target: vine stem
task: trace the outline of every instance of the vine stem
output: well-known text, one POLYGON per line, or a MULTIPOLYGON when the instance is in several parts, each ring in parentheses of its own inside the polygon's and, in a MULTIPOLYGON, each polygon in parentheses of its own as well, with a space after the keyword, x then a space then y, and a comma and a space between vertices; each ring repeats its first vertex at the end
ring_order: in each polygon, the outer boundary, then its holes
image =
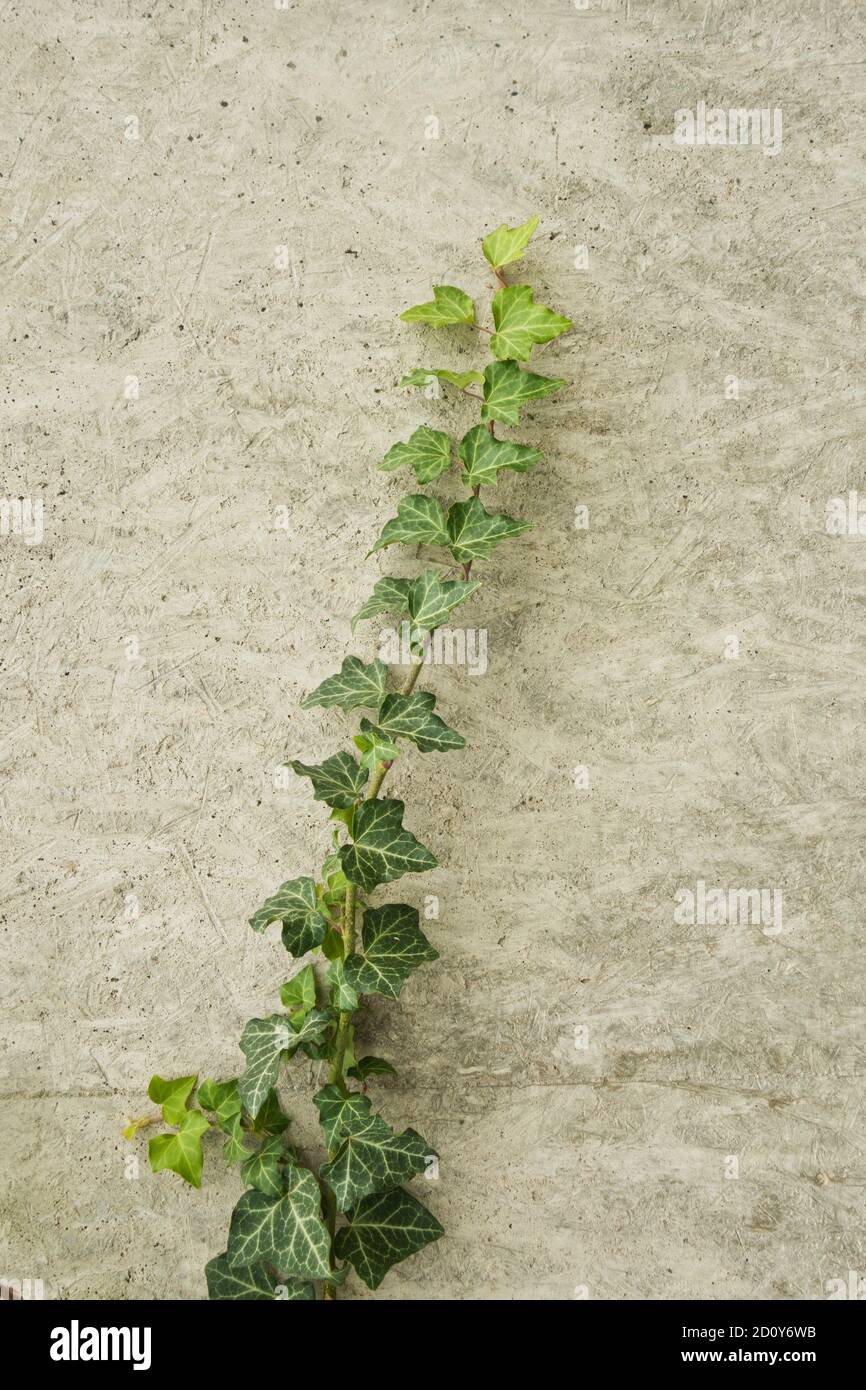
MULTIPOLYGON (((343 1092, 347 1091, 344 1073, 345 1059, 352 1015, 351 1011, 340 1011, 335 1038, 335 1050, 329 1073, 329 1083, 337 1085, 343 1092)), ((348 883, 342 914, 343 960, 354 953, 356 934, 357 889, 356 884, 348 883)), ((323 1201, 323 1212, 331 1240, 332 1251, 336 1224, 336 1199, 328 1184, 322 1185, 323 1201)), ((363 800, 368 801, 376 799, 386 776, 392 765, 392 761, 385 761, 378 765, 363 800)), ((423 660, 414 663, 400 693, 407 695, 412 692, 424 664, 423 660)), ((328 1283, 324 1286, 323 1299, 327 1301, 335 1301, 337 1297, 336 1284, 328 1283)), ((336 1156, 337 1147, 332 1147, 328 1153, 329 1162, 336 1156)))

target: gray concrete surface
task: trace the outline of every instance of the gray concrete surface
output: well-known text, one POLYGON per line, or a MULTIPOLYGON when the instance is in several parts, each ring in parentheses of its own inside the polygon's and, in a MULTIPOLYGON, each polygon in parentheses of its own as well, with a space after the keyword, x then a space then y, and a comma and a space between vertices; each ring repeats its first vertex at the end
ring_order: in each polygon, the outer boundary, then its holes
MULTIPOLYGON (((364 1042, 401 1069, 375 1096, 389 1121, 417 1126, 442 1152, 440 1178, 420 1192, 445 1222, 448 1238, 393 1273, 377 1297, 395 1299, 814 1299, 863 1264, 863 766, 865 537, 826 534, 826 499, 866 486, 863 453, 864 10, 853 3, 492 3, 184 3, 31 3, 2 10, 3 495, 44 499, 44 540, 3 535, 2 919, 4 942, 2 1278, 42 1278, 49 1296, 198 1299, 239 1188, 213 1149, 201 1194, 150 1171, 118 1131, 139 1112, 150 1073, 235 1074, 242 1022, 273 1007, 286 956, 246 927, 247 915, 281 879, 320 863, 326 836, 305 784, 274 786, 278 763, 336 749, 348 721, 297 703, 349 650, 369 657, 376 628, 351 639, 347 618, 388 560, 362 557, 402 488, 374 464, 418 423, 467 429, 472 402, 429 401, 395 387, 410 366, 474 361, 478 344, 399 324, 395 315, 441 280, 488 293, 480 235, 537 211, 543 225, 521 269, 547 303, 575 318, 574 333, 532 359, 574 386, 531 412, 519 435, 547 455, 534 477, 508 479, 499 499, 536 529, 495 557, 464 621, 490 634, 486 675, 438 667, 428 683, 471 745, 464 755, 407 759, 391 783, 443 867, 405 887, 440 898, 430 933, 443 958, 370 1016, 364 1042), (781 110, 782 148, 676 145, 674 112, 698 104, 781 110), (677 921, 677 893, 697 885, 781 892, 784 924, 677 921)), ((313 1138, 308 1068, 298 1066, 285 1085, 298 1136, 313 1138)))

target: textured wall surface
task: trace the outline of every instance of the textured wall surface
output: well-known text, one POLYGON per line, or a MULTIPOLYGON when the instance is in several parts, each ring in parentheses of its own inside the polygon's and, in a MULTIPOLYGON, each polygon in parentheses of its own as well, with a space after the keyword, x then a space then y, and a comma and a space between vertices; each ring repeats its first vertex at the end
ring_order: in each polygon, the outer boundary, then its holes
MULTIPOLYGON (((395 315, 441 281, 485 297, 491 284, 478 239, 501 220, 543 219, 520 271, 576 328, 531 364, 574 383, 509 433, 545 450, 539 470, 504 482, 496 499, 535 528, 496 553, 462 621, 488 630, 488 672, 435 667, 426 683, 470 744, 465 753, 402 759, 390 783, 442 867, 404 886, 441 902, 429 931, 442 959, 413 976, 399 1004, 373 1007, 362 1041, 398 1064, 400 1080, 376 1083, 375 1100, 391 1123, 418 1127, 441 1151, 440 1180, 416 1185, 449 1234, 391 1275, 378 1296, 394 1299, 813 1298, 863 1263, 863 736, 866 537, 827 534, 825 502, 864 485, 864 9, 855 3, 549 0, 529 4, 203 0, 6 5, 0 134, 3 367, 3 496, 44 500, 44 540, 2 535, 3 1098, 2 1277, 40 1277, 53 1297, 198 1298, 240 1187, 213 1146, 201 1194, 150 1170, 119 1129, 143 1110, 150 1073, 235 1075, 242 1023, 273 1008, 287 962, 277 938, 255 938, 245 920, 280 880, 319 865, 327 838, 305 781, 281 790, 273 771, 288 755, 314 760, 340 746, 350 720, 297 702, 350 651, 370 658, 377 625, 350 638, 348 618, 376 576, 413 557, 362 557, 403 488, 374 464, 420 422, 463 432, 473 403, 396 389, 411 366, 475 361, 471 332, 401 326, 395 315), (698 104, 781 110, 782 149, 675 144, 674 112, 698 104), (676 920, 677 893, 696 884, 780 892, 784 924, 676 920)), ((285 1099, 300 1139, 314 1137, 308 1062, 286 1075, 285 1099)))

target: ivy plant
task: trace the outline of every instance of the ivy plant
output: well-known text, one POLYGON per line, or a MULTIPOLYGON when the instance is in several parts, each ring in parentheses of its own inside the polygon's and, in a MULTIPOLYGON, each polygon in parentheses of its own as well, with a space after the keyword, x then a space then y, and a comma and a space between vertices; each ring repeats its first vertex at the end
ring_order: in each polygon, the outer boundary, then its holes
MULTIPOLYGON (((571 328, 571 322, 535 300, 530 286, 506 283, 503 270, 522 256, 538 223, 535 217, 517 227, 500 226, 481 242, 498 287, 492 298, 492 328, 477 323, 473 298, 456 286, 434 286, 432 299, 403 311, 401 320, 433 329, 475 330, 486 336, 493 359, 480 372, 416 367, 403 376, 400 386, 427 387, 436 380, 479 402, 480 420, 456 442, 443 431, 423 425, 388 450, 378 467, 385 473, 407 470, 415 480, 367 554, 401 546, 432 548, 439 556, 413 575, 379 577, 351 624, 388 612, 408 623, 412 666, 395 689, 386 663, 349 656, 301 702, 304 709, 365 710, 350 744, 316 764, 295 760, 290 765, 331 813, 330 850, 318 873, 290 878, 276 888, 249 919, 255 933, 280 926, 282 943, 293 962, 311 957, 279 989, 280 1010, 248 1021, 238 1042, 245 1064, 237 1077, 223 1081, 152 1077, 148 1093, 169 1129, 148 1141, 152 1171, 169 1169, 195 1188, 201 1185, 205 1136, 219 1133, 225 1162, 237 1166, 244 1189, 231 1215, 226 1248, 205 1267, 209 1298, 228 1300, 333 1300, 351 1270, 374 1291, 391 1268, 441 1237, 444 1228, 407 1186, 437 1157, 430 1143, 411 1128, 396 1133, 368 1096, 371 1081, 396 1074, 391 1061, 355 1052, 355 1021, 368 995, 396 1001, 412 972, 439 955, 420 927, 418 910, 407 902, 375 900, 386 884, 436 867, 437 857, 404 823, 404 802, 381 793, 388 772, 410 743, 422 754, 455 752, 465 741, 436 711, 434 694, 415 690, 432 635, 480 586, 474 566, 529 526, 481 500, 481 489, 495 489, 501 472, 526 473, 541 460, 537 448, 500 437, 496 425, 518 426, 522 408, 566 384, 525 368, 534 346, 548 342, 571 328), (322 1132, 325 1157, 316 1171, 292 1143, 277 1089, 282 1067, 298 1055, 318 1063, 322 1084, 312 1097, 322 1132), (455 469, 468 495, 448 506, 424 489, 455 469)), ((157 1116, 134 1121, 125 1132, 130 1139, 157 1116)))

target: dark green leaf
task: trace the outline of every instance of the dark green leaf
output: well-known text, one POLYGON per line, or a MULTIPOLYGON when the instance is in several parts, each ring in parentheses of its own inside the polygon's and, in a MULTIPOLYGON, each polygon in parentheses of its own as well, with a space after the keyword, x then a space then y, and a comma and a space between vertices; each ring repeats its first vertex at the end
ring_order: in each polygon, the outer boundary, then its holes
POLYGON ((372 1108, 369 1099, 359 1092, 343 1093, 337 1085, 330 1083, 314 1094, 313 1100, 319 1112, 319 1116, 328 1149, 335 1148, 345 1132, 364 1127, 370 1118, 372 1108))
POLYGON ((363 1058, 353 1067, 347 1070, 347 1075, 361 1082, 372 1076, 397 1075, 396 1069, 386 1060, 370 1055, 363 1058))
POLYGON ((276 1136, 265 1140, 256 1153, 250 1153, 241 1166, 241 1178, 245 1184, 272 1196, 281 1196, 283 1189, 283 1165, 285 1161, 285 1153, 281 1136, 276 1136))
MULTIPOLYGON (((414 692, 408 695, 399 693, 386 696, 377 717, 377 726, 386 736, 406 738, 415 743, 421 752, 444 751, 459 749, 465 746, 465 739, 434 713, 435 697, 431 692, 414 692)), ((367 721, 362 720, 361 727, 364 731, 367 721)))
POLYGON ((331 962, 326 973, 326 979, 330 987, 330 999, 332 1008, 337 1011, 353 1012, 358 1008, 359 1002, 356 992, 346 977, 343 962, 340 958, 331 962))
POLYGON ((380 471, 391 472, 404 465, 408 465, 413 469, 417 482, 421 485, 425 485, 436 479, 451 466, 452 456, 451 439, 444 432, 421 426, 413 432, 407 442, 399 442, 392 447, 379 465, 380 471))
POLYGON ((431 631, 445 622, 450 612, 469 597, 479 586, 479 581, 442 580, 438 570, 430 568, 410 582, 408 590, 408 609, 415 626, 426 631, 431 631))
POLYGON ((481 409, 482 422, 499 421, 511 425, 518 425, 522 405, 532 400, 541 398, 567 384, 564 380, 544 377, 521 369, 515 361, 489 363, 484 375, 484 403, 481 409))
POLYGON ((499 470, 506 469, 517 472, 525 472, 538 463, 542 456, 541 452, 530 447, 496 439, 482 424, 469 430, 459 444, 459 455, 465 467, 463 478, 468 487, 496 485, 499 470))
POLYGON ((398 503, 397 516, 386 523, 378 539, 368 555, 395 543, 414 544, 435 544, 444 545, 448 543, 445 514, 437 499, 421 494, 405 496, 398 503))
POLYGON ((314 799, 336 808, 349 808, 361 793, 368 778, 367 770, 359 767, 355 759, 348 752, 342 751, 329 757, 321 765, 307 765, 295 759, 290 764, 296 775, 310 777, 314 790, 314 799))
POLYGON ((436 867, 436 858, 401 824, 405 806, 402 801, 385 798, 362 802, 358 807, 355 816, 353 844, 341 847, 340 853, 343 869, 350 882, 358 884, 365 892, 408 873, 421 872, 436 867))
POLYGON ((405 904, 389 904, 364 911, 362 932, 364 955, 351 955, 345 963, 346 978, 359 994, 378 993, 396 1000, 409 974, 422 964, 438 959, 438 954, 420 929, 418 911, 405 904))
POLYGON ((330 1271, 330 1238, 321 1214, 321 1193, 314 1175, 307 1169, 292 1166, 288 1173, 288 1186, 284 1195, 276 1198, 254 1189, 243 1193, 232 1214, 226 1258, 231 1267, 246 1266, 264 1261, 273 1264, 284 1275, 306 1279, 326 1279, 330 1271))
POLYGON ((443 1235, 443 1228, 436 1218, 416 1199, 402 1188, 365 1197, 347 1214, 348 1222, 336 1235, 335 1257, 348 1261, 369 1289, 378 1288, 389 1269, 443 1235))
POLYGON ((281 1282, 265 1264, 230 1266, 224 1253, 209 1261, 205 1268, 209 1300, 253 1300, 280 1301, 315 1300, 314 1284, 294 1280, 281 1282))
POLYGON ((448 516, 449 549, 457 562, 463 564, 479 559, 487 559, 495 546, 503 540, 520 534, 529 528, 530 523, 515 520, 507 515, 487 512, 478 497, 472 497, 465 501, 456 503, 450 508, 448 516))
POLYGON ((247 1111, 254 1115, 263 1104, 269 1091, 277 1080, 282 1052, 291 1056, 305 1043, 322 1041, 331 1019, 330 1011, 313 1010, 303 1018, 297 1031, 292 1026, 291 1020, 282 1014, 275 1014, 263 1019, 252 1019, 246 1025, 241 1036, 240 1045, 248 1064, 238 1082, 239 1093, 247 1111))
POLYGON ((284 882, 249 921, 254 931, 262 932, 275 920, 283 920, 282 940, 287 950, 295 956, 302 956, 320 944, 327 928, 327 921, 318 903, 315 881, 309 877, 302 877, 284 882))
MULTIPOLYGON (((382 612, 388 611, 400 614, 406 612, 409 592, 409 581, 386 576, 377 581, 371 595, 351 618, 351 627, 353 631, 359 621, 375 616, 382 612)), ((378 700, 364 702, 375 706, 378 700)))
POLYGON ((410 1129, 396 1136, 381 1117, 372 1115, 363 1126, 346 1135, 334 1159, 321 1166, 320 1174, 333 1190, 339 1211, 345 1211, 367 1194, 396 1187, 424 1170, 432 1151, 424 1139, 410 1129))
POLYGON ((347 711, 358 706, 376 707, 387 689, 388 667, 376 658, 367 666, 353 655, 344 659, 339 673, 326 679, 300 703, 302 708, 317 706, 329 707, 338 706, 347 711))

